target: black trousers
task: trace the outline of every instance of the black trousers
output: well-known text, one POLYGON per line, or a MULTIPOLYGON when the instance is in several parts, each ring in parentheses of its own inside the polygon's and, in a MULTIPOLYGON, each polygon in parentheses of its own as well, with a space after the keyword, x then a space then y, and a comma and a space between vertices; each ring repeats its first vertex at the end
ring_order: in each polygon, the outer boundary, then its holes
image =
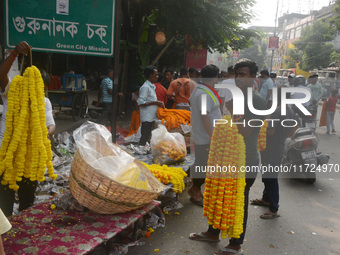
POLYGON ((111 123, 112 117, 112 103, 103 103, 103 107, 102 116, 98 118, 96 122, 100 124, 106 125, 108 121, 109 122, 111 123))
POLYGON ((195 152, 195 160, 194 164, 190 167, 190 177, 192 178, 193 182, 193 186, 194 186, 200 189, 201 187, 205 182, 206 172, 202 170, 207 166, 207 163, 209 155, 210 144, 202 145, 200 145, 194 144, 195 152))
POLYGON ((146 145, 146 142, 150 142, 151 134, 151 133, 153 126, 154 122, 142 122, 141 125, 141 138, 139 144, 143 146, 146 145))
MULTIPOLYGON (((37 184, 37 181, 32 182, 27 178, 23 178, 22 181, 17 183, 19 186, 18 192, 19 202, 19 211, 21 211, 33 205, 35 197, 35 192, 37 184)), ((1 209, 5 215, 7 217, 11 216, 13 212, 13 207, 15 200, 15 191, 11 189, 10 189, 8 185, 1 185, 0 183, 0 207, 1 209)), ((1 175, 0 179, 2 179, 1 175)))

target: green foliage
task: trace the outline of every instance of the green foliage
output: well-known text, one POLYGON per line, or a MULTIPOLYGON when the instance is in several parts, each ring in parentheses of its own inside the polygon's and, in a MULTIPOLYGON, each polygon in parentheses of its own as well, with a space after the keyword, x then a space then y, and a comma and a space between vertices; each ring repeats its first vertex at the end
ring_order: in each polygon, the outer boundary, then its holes
POLYGON ((239 59, 242 58, 247 58, 256 62, 260 70, 267 69, 269 69, 268 68, 265 62, 266 57, 267 53, 267 42, 264 40, 260 40, 253 38, 252 41, 252 46, 247 48, 240 51, 239 55, 239 59))
POLYGON ((314 68, 325 67, 330 63, 330 56, 334 49, 334 45, 328 42, 334 38, 334 30, 326 23, 322 21, 315 21, 312 26, 308 26, 302 30, 301 36, 299 40, 293 43, 297 49, 302 51, 303 53, 301 69, 307 71, 314 69, 314 68))
POLYGON ((340 0, 336 0, 336 1, 333 8, 334 17, 330 20, 330 24, 334 26, 335 30, 340 31, 340 0))
POLYGON ((206 49, 211 48, 221 52, 225 52, 229 49, 241 49, 249 46, 249 38, 257 35, 255 31, 241 28, 240 23, 249 23, 251 16, 250 10, 254 3, 253 0, 203 0, 158 0, 159 10, 159 15, 156 23, 171 35, 182 36, 189 34, 192 40, 195 45, 201 44, 206 49))
POLYGON ((330 62, 336 62, 340 63, 340 52, 334 51, 333 51, 330 56, 330 62))
POLYGON ((283 64, 283 68, 287 69, 288 68, 296 68, 296 64, 302 61, 303 52, 295 48, 291 49, 288 49, 287 54, 287 55, 284 59, 283 64))

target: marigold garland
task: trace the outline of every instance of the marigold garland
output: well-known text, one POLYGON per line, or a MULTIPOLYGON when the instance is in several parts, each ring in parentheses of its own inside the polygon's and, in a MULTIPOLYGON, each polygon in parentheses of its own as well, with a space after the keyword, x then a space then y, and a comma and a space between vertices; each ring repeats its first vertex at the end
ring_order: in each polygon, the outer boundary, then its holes
MULTIPOLYGON (((207 217, 209 225, 216 229, 220 229, 222 238, 230 237, 228 238, 239 238, 243 231, 244 202, 245 172, 240 168, 245 165, 245 146, 243 136, 238 133, 237 125, 230 126, 224 122, 215 126, 212 137, 207 166, 207 171, 205 185, 203 215, 207 217), (211 168, 216 166, 225 167, 225 170, 216 172, 208 171, 211 168)), ((231 116, 224 116, 223 118, 229 121, 226 123, 231 123, 231 116)))
POLYGON ((16 183, 21 181, 23 176, 33 181, 37 180, 41 182, 45 180, 44 176, 47 166, 49 177, 55 180, 57 176, 53 170, 51 144, 48 138, 48 133, 46 125, 46 121, 44 97, 44 84, 39 70, 34 66, 27 68, 23 76, 16 76, 11 83, 8 93, 8 107, 6 117, 6 128, 2 145, 0 149, 0 175, 4 174, 1 181, 1 185, 9 185, 9 189, 16 190, 20 187, 16 183))
POLYGON ((158 117, 167 128, 168 132, 169 131, 174 128, 180 128, 180 124, 186 125, 184 124, 186 124, 190 125, 191 113, 191 112, 187 110, 175 109, 158 108, 157 113, 158 117))
POLYGON ((268 123, 265 119, 264 121, 264 125, 261 128, 259 133, 257 147, 258 151, 264 151, 266 148, 266 135, 268 123))
POLYGON ((184 180, 184 179, 187 175, 183 170, 182 168, 178 167, 169 167, 166 165, 159 165, 155 164, 149 165, 143 162, 142 162, 150 171, 159 181, 165 184, 169 184, 169 183, 173 184, 173 190, 177 193, 182 193, 185 187, 184 180))

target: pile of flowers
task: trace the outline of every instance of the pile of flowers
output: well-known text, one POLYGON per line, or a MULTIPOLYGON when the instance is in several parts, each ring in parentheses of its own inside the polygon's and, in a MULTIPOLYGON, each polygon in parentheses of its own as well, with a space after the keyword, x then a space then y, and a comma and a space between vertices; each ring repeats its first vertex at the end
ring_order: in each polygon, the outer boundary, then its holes
MULTIPOLYGON (((243 231, 244 203, 245 175, 245 171, 240 171, 241 166, 245 166, 245 146, 243 136, 238 133, 238 129, 236 125, 217 124, 214 129, 209 154, 205 184, 204 200, 203 215, 207 217, 209 225, 216 229, 220 229, 222 238, 230 237, 228 238, 239 238, 243 231), (209 167, 215 166, 224 167, 224 171, 208 171, 209 167)), ((231 116, 224 116, 223 118, 227 119, 231 124, 231 116)))
POLYGON ((143 163, 152 173, 159 181, 165 184, 170 184, 170 182, 173 186, 173 190, 177 193, 183 193, 181 192, 185 189, 184 179, 187 175, 183 170, 182 168, 178 167, 169 167, 166 165, 159 165, 155 164, 149 165, 145 163, 143 163))
POLYGON ((8 92, 8 107, 6 117, 6 129, 0 151, 0 175, 4 174, 1 181, 1 185, 9 185, 9 189, 16 190, 20 187, 16 183, 21 181, 23 176, 33 181, 43 182, 45 179, 44 175, 47 167, 49 176, 53 179, 58 178, 53 169, 51 144, 48 138, 48 133, 46 125, 46 121, 44 97, 44 84, 39 70, 34 66, 27 68, 23 76, 16 76, 11 83, 8 92))
POLYGON ((180 128, 180 124, 186 125, 184 124, 190 125, 191 113, 191 112, 187 110, 175 109, 168 109, 158 108, 157 113, 158 117, 167 128, 168 132, 169 131, 175 128, 180 128))

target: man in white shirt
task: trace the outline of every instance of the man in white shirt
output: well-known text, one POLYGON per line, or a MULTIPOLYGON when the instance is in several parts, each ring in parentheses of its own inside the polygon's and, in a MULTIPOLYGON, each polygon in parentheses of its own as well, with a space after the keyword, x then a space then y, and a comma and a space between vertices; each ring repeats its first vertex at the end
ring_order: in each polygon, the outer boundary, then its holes
POLYGON ((140 89, 139 92, 139 97, 137 101, 140 109, 141 129, 141 137, 139 145, 144 146, 150 139, 152 129, 154 121, 158 120, 157 111, 158 107, 164 107, 164 103, 157 100, 157 96, 155 91, 155 87, 154 83, 156 83, 158 78, 158 69, 154 66, 147 66, 144 71, 145 78, 147 79, 140 89))

